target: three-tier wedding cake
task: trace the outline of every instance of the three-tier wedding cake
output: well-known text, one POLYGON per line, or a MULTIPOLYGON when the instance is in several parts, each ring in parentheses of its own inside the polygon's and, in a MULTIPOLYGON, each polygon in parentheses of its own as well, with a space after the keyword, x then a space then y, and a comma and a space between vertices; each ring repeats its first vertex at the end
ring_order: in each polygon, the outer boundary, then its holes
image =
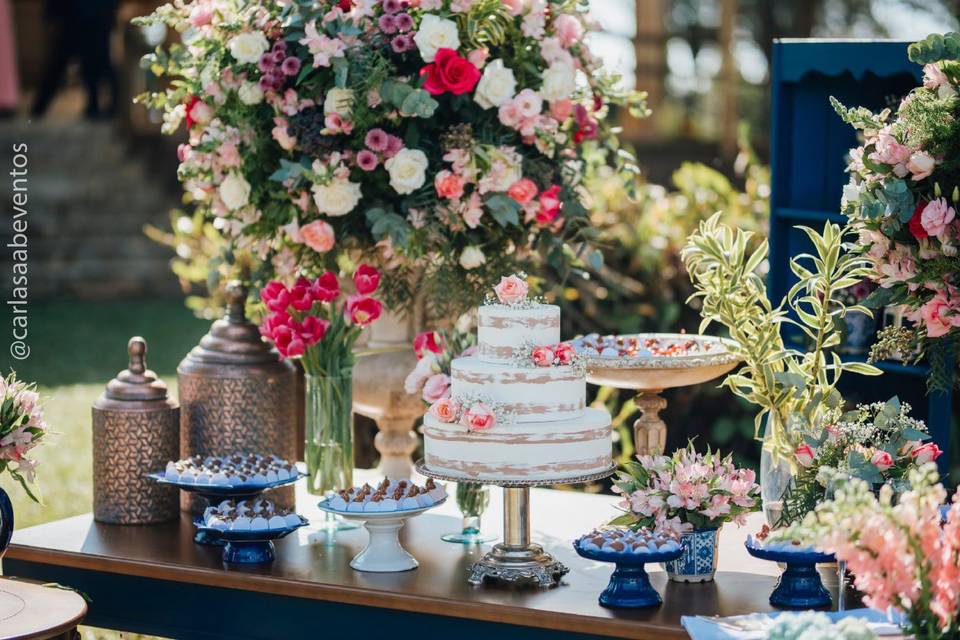
POLYGON ((479 308, 477 354, 452 361, 450 395, 432 404, 424 419, 424 458, 427 469, 454 477, 496 481, 562 480, 601 472, 612 467, 611 417, 606 411, 585 406, 585 371, 571 345, 560 342, 560 307, 527 299, 527 282, 516 276, 503 277, 495 289, 496 297, 479 308))

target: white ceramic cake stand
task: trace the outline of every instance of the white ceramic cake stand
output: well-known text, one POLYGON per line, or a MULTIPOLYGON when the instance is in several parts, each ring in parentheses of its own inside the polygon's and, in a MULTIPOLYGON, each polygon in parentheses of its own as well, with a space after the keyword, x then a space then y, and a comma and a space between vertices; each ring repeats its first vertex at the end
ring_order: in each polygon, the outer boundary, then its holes
POLYGON ((626 335, 621 337, 643 340, 652 338, 668 342, 694 340, 701 344, 709 345, 709 350, 703 350, 687 355, 665 355, 608 357, 590 356, 586 357, 587 381, 593 384, 637 391, 634 402, 640 414, 634 424, 634 444, 637 455, 658 455, 664 453, 667 427, 658 414, 667 407, 667 401, 660 394, 664 389, 696 385, 712 380, 732 370, 740 361, 739 356, 727 349, 729 341, 718 337, 689 334, 650 333, 626 335))
POLYGON ((615 473, 616 464, 603 471, 583 476, 552 479, 541 479, 528 481, 488 480, 471 479, 435 472, 428 468, 422 459, 416 463, 416 471, 424 476, 444 481, 499 486, 503 489, 503 542, 495 545, 493 549, 471 567, 468 582, 474 585, 481 585, 487 578, 510 583, 532 583, 540 587, 555 587, 569 569, 544 550, 542 546, 531 541, 530 487, 585 483, 605 478, 615 473))
POLYGON ((408 509, 389 512, 346 512, 329 508, 325 499, 318 506, 324 512, 335 514, 349 520, 362 521, 370 537, 367 546, 351 560, 350 566, 356 570, 367 572, 399 572, 415 569, 420 565, 415 558, 400 545, 399 534, 407 519, 417 516, 432 508, 445 503, 445 498, 433 505, 416 509, 408 509))

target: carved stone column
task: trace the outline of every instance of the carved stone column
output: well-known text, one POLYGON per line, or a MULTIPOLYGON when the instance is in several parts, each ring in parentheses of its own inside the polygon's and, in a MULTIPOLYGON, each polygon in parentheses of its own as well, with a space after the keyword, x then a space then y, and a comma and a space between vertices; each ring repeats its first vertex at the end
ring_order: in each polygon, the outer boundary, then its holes
POLYGON ((667 407, 667 401, 659 395, 659 391, 645 391, 637 394, 634 400, 635 405, 641 414, 634 423, 634 442, 637 455, 659 455, 664 452, 666 441, 666 424, 659 416, 659 412, 667 407))

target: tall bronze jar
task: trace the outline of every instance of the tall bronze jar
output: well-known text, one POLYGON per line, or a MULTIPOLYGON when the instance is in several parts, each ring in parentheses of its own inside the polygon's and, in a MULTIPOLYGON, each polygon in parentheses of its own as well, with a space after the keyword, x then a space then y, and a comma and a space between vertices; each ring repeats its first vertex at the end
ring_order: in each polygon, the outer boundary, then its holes
POLYGON ((147 344, 143 338, 133 336, 128 343, 129 367, 112 380, 93 405, 93 456, 94 516, 97 521, 115 524, 147 524, 174 519, 179 516, 177 490, 148 480, 145 474, 163 469, 168 461, 177 459, 179 452, 179 409, 176 401, 168 397, 167 387, 146 365, 147 344))
MULTIPOLYGON (((210 330, 182 361, 178 367, 178 385, 181 408, 180 457, 195 455, 224 455, 240 452, 276 455, 292 461, 296 455, 296 398, 294 365, 280 359, 276 351, 262 339, 257 326, 245 317, 246 288, 233 281, 227 288, 228 312, 225 318, 214 322, 210 330)), ((269 493, 270 500, 286 508, 294 508, 293 487, 285 487, 269 493)), ((181 497, 181 509, 197 512, 206 505, 185 491, 181 497)))

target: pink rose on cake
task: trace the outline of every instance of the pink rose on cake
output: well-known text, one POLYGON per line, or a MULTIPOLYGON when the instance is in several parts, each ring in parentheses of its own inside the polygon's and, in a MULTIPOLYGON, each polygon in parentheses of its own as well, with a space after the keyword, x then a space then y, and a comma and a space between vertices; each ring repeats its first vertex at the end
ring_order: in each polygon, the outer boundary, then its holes
POLYGON ((432 404, 428 410, 431 415, 442 422, 447 423, 451 423, 456 422, 460 408, 457 402, 450 398, 441 398, 432 404))
POLYGON ((481 402, 474 402, 463 414, 462 421, 469 431, 483 431, 492 429, 496 424, 496 419, 494 414, 491 409, 481 402))
POLYGON ((548 367, 552 365, 555 359, 555 355, 551 348, 546 346, 541 346, 533 349, 531 356, 535 365, 539 367, 548 367))
POLYGON ((440 373, 430 376, 425 382, 422 393, 423 400, 430 403, 435 402, 448 395, 450 386, 450 377, 445 374, 440 373))
POLYGON ((515 275, 503 276, 498 284, 494 288, 497 297, 502 304, 514 304, 525 299, 528 293, 528 284, 521 278, 515 275))
POLYGON ((576 353, 576 351, 573 346, 568 343, 559 343, 552 348, 554 355, 561 366, 562 365, 568 365, 572 363, 576 353))

